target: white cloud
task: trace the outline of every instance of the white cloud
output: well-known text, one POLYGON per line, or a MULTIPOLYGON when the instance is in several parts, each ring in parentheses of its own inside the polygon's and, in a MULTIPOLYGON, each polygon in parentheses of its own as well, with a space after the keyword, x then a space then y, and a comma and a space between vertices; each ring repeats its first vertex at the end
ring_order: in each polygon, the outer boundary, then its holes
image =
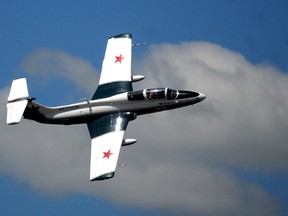
POLYGON ((78 57, 73 56, 63 51, 47 48, 41 48, 34 51, 27 56, 22 62, 19 68, 22 70, 27 71, 29 74, 42 76, 46 79, 52 76, 61 76, 65 78, 74 82, 77 86, 77 87, 82 89, 89 93, 94 91, 99 79, 99 74, 89 61, 83 59, 78 57))
MULTIPOLYGON (((194 89, 202 92, 207 95, 207 100, 192 108, 174 112, 176 116, 166 114, 171 120, 185 128, 191 128, 192 132, 197 138, 197 142, 193 142, 193 148, 197 153, 214 154, 209 156, 210 160, 228 162, 247 169, 255 168, 267 171, 287 168, 288 160, 286 156, 287 147, 284 142, 288 139, 286 131, 288 124, 285 117, 288 111, 287 75, 268 65, 252 65, 240 55, 213 44, 197 42, 199 43, 185 43, 178 45, 166 45, 156 46, 152 49, 152 53, 143 63, 142 70, 151 72, 148 76, 153 76, 151 84, 156 85, 155 80, 163 85, 172 85, 178 88, 194 89), (178 118, 180 114, 187 115, 182 118, 178 118), (221 71, 220 65, 224 65, 221 71), (201 138, 196 135, 201 134, 201 138)), ((190 136, 183 134, 187 142, 190 136)))
MULTIPOLYGON (((166 44, 153 46, 148 54, 141 60, 137 59, 134 63, 135 70, 145 72, 146 80, 134 85, 134 89, 149 87, 162 86, 199 91, 207 95, 207 99, 196 106, 140 117, 129 124, 126 136, 138 139, 138 143, 130 147, 122 148, 119 162, 131 162, 129 166, 119 167, 114 178, 103 182, 88 182, 90 142, 86 126, 55 126, 43 125, 25 120, 16 126, 7 126, 1 123, 0 162, 0 171, 29 184, 38 190, 51 195, 63 195, 76 192, 97 195, 120 205, 159 210, 165 214, 228 215, 275 215, 279 210, 279 202, 275 196, 267 191, 256 182, 251 182, 240 176, 234 170, 242 170, 247 173, 257 171, 266 173, 287 172, 288 165, 287 152, 287 133, 288 95, 287 75, 268 65, 253 65, 238 53, 226 49, 214 44, 203 42, 190 42, 176 45, 166 44)), ((78 83, 79 88, 86 89, 88 84, 94 86, 95 81, 78 76, 78 68, 73 65, 78 63, 91 74, 96 70, 87 62, 62 52, 41 50, 50 57, 39 58, 39 51, 29 55, 22 66, 32 73, 40 71, 45 74, 52 71, 57 74, 65 70, 65 77, 78 83), (66 62, 64 69, 58 61, 66 62), (42 59, 56 59, 48 62, 42 59)), ((5 121, 5 104, 1 104, 1 122, 5 121)), ((8 88, 1 90, 1 98, 5 101, 8 94, 8 88)))

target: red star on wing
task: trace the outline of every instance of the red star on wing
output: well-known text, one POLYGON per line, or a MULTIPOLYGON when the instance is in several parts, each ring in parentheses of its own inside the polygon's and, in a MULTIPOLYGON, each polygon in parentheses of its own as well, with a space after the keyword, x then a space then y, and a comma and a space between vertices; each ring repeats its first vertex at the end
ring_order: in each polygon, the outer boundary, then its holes
POLYGON ((111 153, 111 149, 110 148, 107 152, 103 152, 104 155, 102 159, 106 158, 110 159, 108 158, 114 153, 111 153))
POLYGON ((114 63, 118 63, 116 62, 122 63, 122 61, 124 58, 121 53, 120 56, 115 56, 116 59, 114 63))

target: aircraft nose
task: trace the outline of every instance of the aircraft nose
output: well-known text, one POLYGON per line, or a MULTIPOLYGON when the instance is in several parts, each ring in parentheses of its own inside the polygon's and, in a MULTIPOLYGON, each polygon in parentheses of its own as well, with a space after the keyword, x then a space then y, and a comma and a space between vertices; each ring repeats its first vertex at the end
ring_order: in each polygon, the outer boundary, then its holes
POLYGON ((178 93, 177 99, 183 99, 194 98, 199 97, 199 93, 198 92, 188 91, 183 90, 179 90, 178 93))
POLYGON ((198 96, 201 101, 203 101, 206 97, 207 96, 201 93, 199 93, 199 96, 198 96))

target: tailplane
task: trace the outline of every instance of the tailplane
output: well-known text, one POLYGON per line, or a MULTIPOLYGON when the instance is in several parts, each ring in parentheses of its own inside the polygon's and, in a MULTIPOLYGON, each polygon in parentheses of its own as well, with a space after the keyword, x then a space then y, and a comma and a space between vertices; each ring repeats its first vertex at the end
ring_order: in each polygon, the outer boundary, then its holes
POLYGON ((14 80, 13 80, 8 98, 7 103, 7 124, 9 125, 14 124, 18 124, 20 121, 22 117, 28 102, 29 96, 26 78, 19 78, 14 80))

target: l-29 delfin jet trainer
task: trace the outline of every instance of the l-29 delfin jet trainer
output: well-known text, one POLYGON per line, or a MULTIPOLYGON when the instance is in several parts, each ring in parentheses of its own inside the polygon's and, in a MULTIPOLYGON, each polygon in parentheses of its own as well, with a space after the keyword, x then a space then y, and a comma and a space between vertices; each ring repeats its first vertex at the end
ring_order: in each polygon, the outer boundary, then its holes
POLYGON ((132 83, 144 79, 144 76, 138 75, 131 76, 132 34, 126 33, 111 37, 108 40, 98 87, 95 92, 91 100, 87 100, 77 103, 68 105, 53 107, 47 107, 35 102, 35 98, 30 97, 28 91, 26 78, 20 78, 13 80, 7 102, 7 124, 10 125, 19 123, 22 117, 39 122, 39 123, 67 125, 76 124, 87 124, 91 139, 90 180, 91 181, 108 179, 113 177, 117 166, 117 162, 121 146, 131 145, 136 142, 136 139, 124 139, 124 133, 130 120, 135 120, 138 115, 146 114, 188 106, 199 102, 205 99, 205 95, 194 91, 175 90, 170 88, 149 88, 142 90, 133 91, 132 83))

